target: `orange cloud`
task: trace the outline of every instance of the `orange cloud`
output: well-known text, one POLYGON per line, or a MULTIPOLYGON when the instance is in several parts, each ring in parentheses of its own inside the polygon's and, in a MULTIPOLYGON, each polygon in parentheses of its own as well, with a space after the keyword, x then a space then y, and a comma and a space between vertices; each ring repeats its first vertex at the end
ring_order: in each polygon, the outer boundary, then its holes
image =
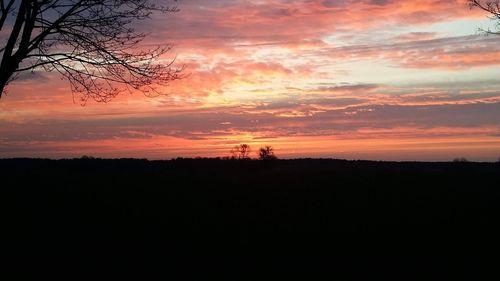
POLYGON ((119 96, 106 105, 90 102, 84 107, 73 100, 67 84, 51 74, 28 76, 12 84, 7 95, 0 100, 0 157, 21 156, 69 157, 87 154, 105 157, 137 157, 164 158, 180 156, 225 156, 233 145, 244 142, 256 146, 269 144, 275 146, 279 155, 285 157, 322 156, 381 159, 437 159, 448 160, 461 155, 471 159, 490 159, 499 155, 500 86, 498 82, 483 80, 479 67, 492 77, 500 64, 500 38, 441 31, 433 25, 439 23, 454 26, 458 20, 481 20, 487 15, 477 10, 469 10, 464 0, 437 1, 355 0, 242 1, 214 0, 183 0, 180 13, 152 21, 136 29, 152 33, 147 44, 175 43, 174 51, 164 60, 169 61, 175 56, 178 65, 186 65, 186 77, 159 91, 164 95, 151 99, 139 94, 119 96), (403 73, 409 69, 423 72, 430 69, 443 75, 471 70, 477 77, 462 83, 438 84, 429 80, 407 85, 411 74, 403 73), (387 68, 401 70, 401 77, 395 77, 391 86, 371 78, 387 68), (376 66, 375 70, 356 69, 364 75, 353 76, 351 68, 376 66))

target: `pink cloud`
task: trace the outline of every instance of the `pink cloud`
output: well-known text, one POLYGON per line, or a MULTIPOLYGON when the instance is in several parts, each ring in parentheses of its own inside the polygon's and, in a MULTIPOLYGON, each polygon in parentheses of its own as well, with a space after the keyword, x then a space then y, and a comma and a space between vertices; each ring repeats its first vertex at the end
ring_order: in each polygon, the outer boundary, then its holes
POLYGON ((177 54, 177 64, 186 66, 186 77, 161 90, 165 95, 152 99, 140 95, 122 95, 105 105, 90 102, 85 108, 74 102, 67 84, 51 74, 23 79, 11 85, 9 94, 0 100, 0 156, 42 156, 59 157, 89 154, 107 157, 126 157, 225 156, 233 145, 244 142, 254 145, 273 144, 285 156, 309 156, 381 157, 390 153, 393 160, 407 148, 407 155, 420 155, 424 150, 449 149, 441 156, 450 158, 461 148, 471 151, 476 150, 480 156, 498 152, 500 86, 497 82, 482 88, 476 83, 457 85, 437 85, 398 87, 373 83, 370 77, 352 77, 343 67, 353 62, 386 63, 389 67, 448 72, 488 66, 500 66, 500 38, 495 37, 450 35, 425 30, 430 24, 485 18, 485 13, 468 9, 464 0, 437 1, 355 0, 336 1, 332 0, 264 1, 237 0, 228 1, 183 0, 180 13, 159 18, 138 29, 152 32, 146 44, 174 43, 175 49, 165 60, 169 61, 177 54), (343 78, 360 83, 342 83, 343 78))

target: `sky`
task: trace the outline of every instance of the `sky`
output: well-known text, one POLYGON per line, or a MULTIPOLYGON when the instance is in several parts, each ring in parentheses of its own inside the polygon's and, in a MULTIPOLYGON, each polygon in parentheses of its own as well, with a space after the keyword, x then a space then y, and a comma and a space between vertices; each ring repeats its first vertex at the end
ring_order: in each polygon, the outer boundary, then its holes
POLYGON ((53 73, 36 72, 24 75, 10 85, 7 93, 0 101, 0 158, 20 157, 69 158, 85 155, 109 158, 131 157, 157 159, 228 156, 232 146, 248 143, 256 152, 260 146, 271 145, 279 158, 300 158, 305 157, 410 161, 448 161, 461 156, 474 161, 497 161, 500 156, 500 36, 484 35, 478 28, 491 28, 494 24, 482 11, 469 9, 464 0, 423 0, 419 1, 377 0, 180 0, 176 14, 156 15, 149 21, 138 23, 136 28, 149 34, 145 45, 173 45, 173 50, 162 59, 167 63, 174 59, 176 65, 185 67, 185 77, 160 90, 163 95, 153 98, 137 93, 124 93, 107 103, 87 102, 84 107, 72 94, 68 83, 53 73))

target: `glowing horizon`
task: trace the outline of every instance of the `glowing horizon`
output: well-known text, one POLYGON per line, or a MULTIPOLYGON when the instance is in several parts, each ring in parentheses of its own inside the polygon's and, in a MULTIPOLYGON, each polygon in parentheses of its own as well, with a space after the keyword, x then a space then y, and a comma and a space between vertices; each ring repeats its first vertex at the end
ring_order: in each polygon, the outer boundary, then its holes
POLYGON ((460 156, 475 161, 498 161, 500 153, 500 36, 485 36, 476 30, 492 26, 485 13, 469 9, 463 0, 437 1, 351 0, 213 0, 184 0, 179 3, 180 13, 158 17, 136 27, 150 34, 147 44, 173 43, 175 47, 166 61, 176 57, 177 65, 185 65, 187 77, 162 90, 165 95, 150 99, 139 93, 123 94, 105 105, 89 101, 85 107, 74 101, 68 85, 54 74, 39 72, 25 75, 10 85, 8 92, 0 101, 0 158, 21 157, 67 158, 88 155, 107 158, 128 157, 159 159, 182 157, 204 157, 227 156, 234 145, 247 142, 256 151, 260 146, 272 145, 280 158, 310 157, 385 160, 415 160, 448 161, 460 156))

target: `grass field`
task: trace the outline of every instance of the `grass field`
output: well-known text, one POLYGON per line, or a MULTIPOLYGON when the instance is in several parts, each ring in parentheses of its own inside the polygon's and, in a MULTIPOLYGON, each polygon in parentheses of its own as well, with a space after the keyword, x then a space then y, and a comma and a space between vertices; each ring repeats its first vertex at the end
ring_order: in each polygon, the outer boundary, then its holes
POLYGON ((42 273, 64 274, 71 280, 102 270, 111 278, 125 275, 148 281, 147 274, 160 271, 164 279, 180 273, 186 279, 204 280, 212 274, 232 280, 263 279, 262 272, 271 270, 271 276, 281 280, 288 276, 301 277, 308 280, 327 280, 370 280, 379 275, 395 277, 403 280, 446 279, 456 275, 471 280, 491 280, 488 269, 496 268, 500 197, 500 163, 403 163, 309 159, 269 161, 237 161, 210 159, 181 159, 169 161, 80 159, 76 160, 48 160, 14 159, 0 161, 1 192, 2 256, 7 257, 4 272, 37 276, 42 273))

